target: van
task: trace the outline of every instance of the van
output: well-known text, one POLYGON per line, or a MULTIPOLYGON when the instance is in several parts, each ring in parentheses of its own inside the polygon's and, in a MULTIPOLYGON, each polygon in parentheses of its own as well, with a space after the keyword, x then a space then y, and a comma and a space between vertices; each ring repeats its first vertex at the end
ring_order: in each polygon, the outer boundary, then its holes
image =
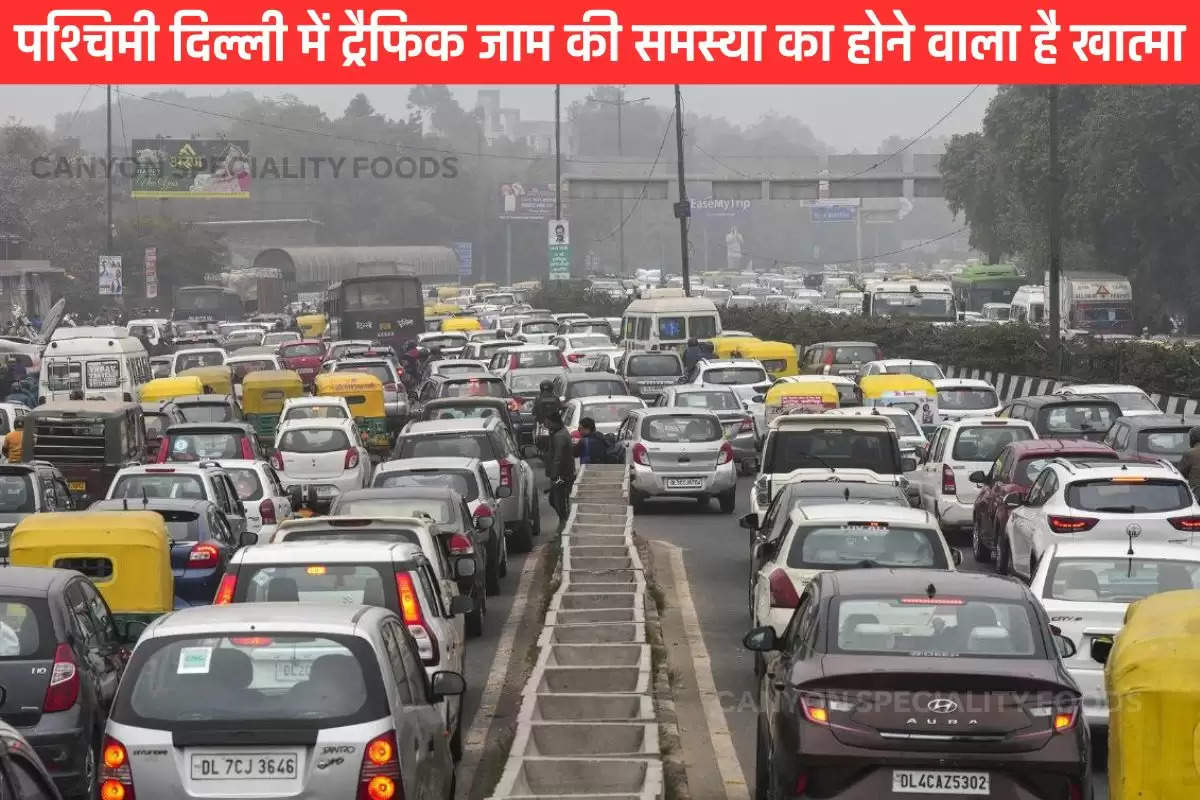
POLYGON ((1046 321, 1045 312, 1045 290, 1043 286, 1037 285, 1024 285, 1019 287, 1014 294, 1010 304, 1009 320, 1036 325, 1042 324, 1046 321))
POLYGON ((632 301, 624 312, 622 320, 622 340, 626 350, 655 350, 666 349, 681 350, 689 339, 705 340, 719 336, 721 332, 721 320, 716 306, 710 298, 672 298, 640 299, 632 301))
POLYGON ((139 396, 140 388, 152 378, 149 355, 140 340, 130 336, 124 327, 114 326, 59 328, 53 334, 44 352, 39 381, 39 404, 70 399, 72 390, 81 390, 87 400, 133 401, 139 396))

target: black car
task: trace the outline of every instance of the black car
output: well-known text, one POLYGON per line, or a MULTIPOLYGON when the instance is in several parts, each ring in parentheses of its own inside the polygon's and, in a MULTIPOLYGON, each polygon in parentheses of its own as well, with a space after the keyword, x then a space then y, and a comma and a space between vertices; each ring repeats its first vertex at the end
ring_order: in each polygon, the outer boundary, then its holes
POLYGON ((97 772, 100 745, 111 704, 129 657, 127 642, 141 630, 119 630, 106 603, 92 582, 76 571, 46 568, 6 567, 0 574, 0 683, 5 690, 0 698, 0 718, 18 729, 29 742, 65 797, 93 799, 98 795, 97 772))
POLYGON ((1040 438, 1069 439, 1082 439, 1098 442, 1102 440, 1110 427, 1123 413, 1119 405, 1112 399, 1100 396, 1086 395, 1044 395, 1022 397, 1009 402, 997 413, 997 417, 1026 420, 1033 425, 1040 438))
POLYGON ((61 800, 61 796, 49 773, 25 738, 12 726, 0 720, 0 798, 16 798, 20 800, 61 800))
POLYGON ((1190 447, 1189 431, 1200 424, 1200 415, 1183 415, 1152 414, 1146 415, 1126 416, 1119 418, 1105 434, 1102 443, 1114 449, 1122 459, 1166 459, 1174 465, 1190 447))
POLYGON ((568 371, 557 378, 554 383, 554 390, 563 404, 572 399, 594 396, 626 396, 631 394, 625 380, 618 375, 610 373, 579 371, 568 371))
POLYGON ((984 796, 1010 799, 1091 798, 1089 732, 1080 715, 1081 692, 1061 660, 1074 654, 1074 643, 1058 634, 1027 587, 1015 580, 974 573, 921 570, 862 569, 818 574, 807 586, 787 627, 780 638, 770 626, 753 629, 744 639, 746 648, 766 655, 766 673, 757 728, 756 797, 812 797, 863 800, 897 796, 984 796))
POLYGON ((48 461, 34 461, 32 462, 0 464, 0 564, 8 564, 8 540, 14 527, 28 515, 45 511, 69 511, 75 507, 66 480, 60 471, 48 461))
POLYGON ((510 394, 502 379, 488 372, 476 372, 474 373, 457 373, 449 375, 434 375, 425 380, 418 390, 416 399, 412 406, 413 418, 421 418, 421 410, 425 404, 431 401, 446 398, 494 397, 507 400, 510 394))
POLYGON ((664 389, 680 382, 684 375, 683 361, 677 352, 650 352, 631 352, 623 358, 617 369, 618 375, 624 379, 635 396, 641 397, 649 403, 653 403, 662 393, 664 389))

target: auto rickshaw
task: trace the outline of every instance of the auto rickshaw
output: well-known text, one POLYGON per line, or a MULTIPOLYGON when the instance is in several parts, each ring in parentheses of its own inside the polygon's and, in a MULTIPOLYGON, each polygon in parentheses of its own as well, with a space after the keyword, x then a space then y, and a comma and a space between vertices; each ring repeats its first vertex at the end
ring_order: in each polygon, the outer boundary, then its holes
POLYGON ((441 332, 473 332, 483 330, 483 326, 479 319, 471 316, 455 316, 442 320, 441 327, 441 332))
POLYGON ((1094 635, 1089 646, 1092 658, 1105 664, 1104 681, 1109 711, 1108 748, 1108 797, 1113 800, 1193 800, 1200 795, 1200 740, 1196 731, 1200 712, 1200 591, 1186 589, 1150 595, 1128 606, 1123 627, 1115 638, 1094 635))
POLYGON ((234 394, 233 385, 232 369, 227 366, 207 366, 193 368, 179 372, 177 376, 194 376, 200 379, 202 386, 201 394, 209 394, 230 395, 234 394))
POLYGON ((839 406, 839 395, 837 387, 830 381, 806 381, 801 383, 780 383, 769 389, 765 397, 765 421, 768 426, 776 417, 793 413, 820 413, 839 406))
POLYGON ((772 341, 755 341, 743 345, 741 351, 744 357, 759 360, 773 381, 778 378, 798 374, 798 356, 795 346, 786 342, 772 341))
POLYGON ((749 357, 748 353, 749 345, 763 341, 753 337, 715 337, 707 341, 712 343, 713 351, 713 357, 719 359, 725 359, 749 357))
POLYGON ((76 570, 91 579, 107 602, 117 623, 119 633, 128 630, 131 622, 146 624, 175 608, 173 576, 168 532, 163 517, 154 511, 125 511, 55 512, 30 515, 17 525, 11 535, 9 550, 12 566, 53 567, 76 570))
POLYGON ((364 444, 372 454, 386 455, 391 446, 391 438, 388 429, 383 384, 379 379, 369 374, 346 371, 318 375, 315 380, 315 396, 339 396, 345 399, 356 422, 365 436, 364 444))
POLYGON ((868 407, 877 406, 893 406, 902 408, 912 414, 928 437, 936 426, 937 414, 937 390, 930 381, 915 376, 899 374, 865 375, 858 381, 863 394, 863 404, 868 407))
POLYGON ((147 461, 145 422, 141 405, 136 402, 91 401, 55 401, 38 406, 24 417, 22 461, 48 461, 58 467, 68 482, 68 488, 76 507, 81 508, 104 496, 111 481, 120 469, 147 461))
POLYGON ((180 376, 153 379, 144 385, 139 392, 140 403, 168 400, 173 400, 178 397, 204 394, 204 387, 202 379, 193 374, 181 374, 180 376))
POLYGON ((291 370, 267 370, 250 372, 242 380, 242 404, 244 416, 253 425, 258 441, 268 447, 273 440, 284 404, 287 399, 304 396, 304 385, 298 373, 291 370))
POLYGON ((324 314, 309 314, 296 317, 296 323, 304 339, 318 339, 324 334, 328 326, 328 320, 324 314))

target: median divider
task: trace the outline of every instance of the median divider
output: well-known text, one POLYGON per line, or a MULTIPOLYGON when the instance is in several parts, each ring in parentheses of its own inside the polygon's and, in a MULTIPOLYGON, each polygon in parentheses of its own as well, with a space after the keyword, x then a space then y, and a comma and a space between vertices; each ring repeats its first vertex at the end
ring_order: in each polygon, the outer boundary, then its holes
POLYGON ((549 606, 538 644, 536 664, 524 689, 514 740, 503 773, 492 795, 495 800, 550 800, 556 798, 599 800, 659 800, 664 794, 663 770, 653 696, 651 649, 646 637, 646 579, 642 562, 633 541, 633 515, 628 503, 628 474, 624 465, 584 465, 572 490, 573 506, 562 534, 561 580, 549 606))

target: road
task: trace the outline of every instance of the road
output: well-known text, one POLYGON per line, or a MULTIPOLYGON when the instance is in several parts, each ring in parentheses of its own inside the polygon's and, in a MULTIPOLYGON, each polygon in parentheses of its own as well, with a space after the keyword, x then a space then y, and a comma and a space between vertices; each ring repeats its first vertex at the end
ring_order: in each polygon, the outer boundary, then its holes
MULTIPOLYGON (((694 604, 722 711, 747 788, 753 793, 757 693, 750 654, 741 647, 741 639, 749 627, 747 604, 748 553, 746 532, 737 525, 737 518, 748 511, 748 477, 739 481, 737 510, 731 515, 718 513, 715 502, 706 510, 699 509, 695 500, 653 501, 634 519, 637 534, 653 543, 656 539, 681 548, 686 572, 687 589, 694 604)), ((1107 778, 1102 764, 1093 777, 1094 800, 1107 800, 1107 778)), ((964 561, 961 570, 988 571, 991 567, 975 562, 963 542, 950 542, 963 550, 964 561)), ((693 784, 693 797, 704 796, 693 784)), ((666 603, 676 602, 669 592, 666 603)))

